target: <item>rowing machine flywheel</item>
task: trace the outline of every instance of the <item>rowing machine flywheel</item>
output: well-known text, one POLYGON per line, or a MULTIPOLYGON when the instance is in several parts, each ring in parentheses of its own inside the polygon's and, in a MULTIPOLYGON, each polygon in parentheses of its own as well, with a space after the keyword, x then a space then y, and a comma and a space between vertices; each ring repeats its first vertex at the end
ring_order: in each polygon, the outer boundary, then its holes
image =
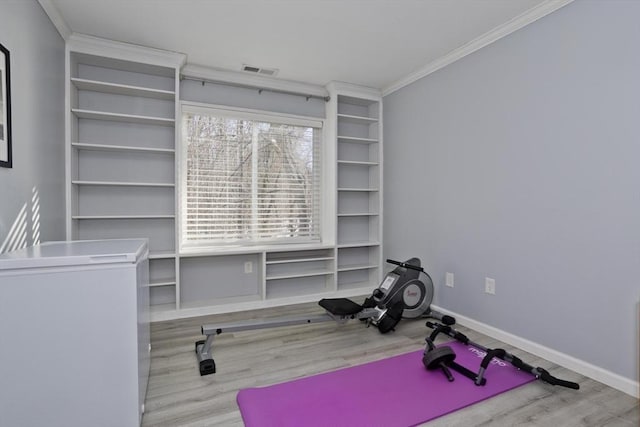
POLYGON ((427 275, 423 275, 426 279, 426 283, 418 279, 409 280, 404 286, 402 297, 405 307, 401 317, 405 318, 415 318, 422 317, 428 310, 433 298, 433 284, 431 278, 427 275))

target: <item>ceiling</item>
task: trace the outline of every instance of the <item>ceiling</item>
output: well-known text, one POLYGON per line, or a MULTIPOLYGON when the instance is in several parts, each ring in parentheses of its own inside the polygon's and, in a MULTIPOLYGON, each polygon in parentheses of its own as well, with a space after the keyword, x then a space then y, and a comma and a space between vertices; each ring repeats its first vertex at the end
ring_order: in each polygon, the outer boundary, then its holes
POLYGON ((243 0, 39 0, 50 16, 55 12, 59 21, 70 31, 128 43, 185 53, 189 64, 224 70, 240 71, 243 64, 278 69, 277 78, 321 85, 334 80, 378 88, 383 90, 488 33, 496 31, 525 14, 554 1, 547 0, 243 0))

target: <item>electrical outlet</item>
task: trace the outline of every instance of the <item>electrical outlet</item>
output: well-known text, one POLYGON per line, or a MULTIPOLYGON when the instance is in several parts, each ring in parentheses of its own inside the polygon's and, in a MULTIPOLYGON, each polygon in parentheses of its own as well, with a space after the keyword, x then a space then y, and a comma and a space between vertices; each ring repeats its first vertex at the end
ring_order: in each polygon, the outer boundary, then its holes
POLYGON ((452 273, 447 272, 446 275, 445 283, 447 287, 454 287, 454 274, 452 273))
POLYGON ((247 274, 252 273, 253 269, 253 265, 252 261, 246 261, 244 264, 244 270, 245 274, 247 274))
POLYGON ((485 293, 493 295, 495 295, 495 280, 491 278, 485 278, 485 293))

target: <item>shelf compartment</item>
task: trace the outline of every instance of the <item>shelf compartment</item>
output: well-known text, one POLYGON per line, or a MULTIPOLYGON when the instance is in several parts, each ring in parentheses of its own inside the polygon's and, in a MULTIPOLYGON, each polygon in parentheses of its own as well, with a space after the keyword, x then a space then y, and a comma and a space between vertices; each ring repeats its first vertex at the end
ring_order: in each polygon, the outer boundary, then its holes
POLYGON ((180 259, 180 295, 181 307, 199 306, 204 301, 208 301, 214 305, 216 301, 220 301, 230 298, 260 298, 262 294, 262 273, 259 267, 262 255, 254 253, 241 255, 211 256, 189 257, 180 259), (245 273, 245 265, 248 261, 253 264, 252 273, 245 273))
POLYGON ((164 118, 171 119, 175 118, 175 105, 172 98, 169 100, 156 97, 148 97, 102 91, 77 90, 73 92, 71 99, 71 108, 83 111, 94 111, 138 116, 164 118))
POLYGON ((351 265, 347 265, 339 266, 337 270, 339 273, 342 272, 352 271, 359 270, 367 270, 371 269, 378 268, 378 266, 374 264, 353 264, 351 265))
POLYGON ((370 213, 379 215, 379 211, 381 208, 379 201, 379 193, 373 192, 340 192, 338 195, 338 215, 353 213, 370 213))
POLYGON ((301 262, 325 260, 330 260, 334 258, 333 249, 319 249, 317 250, 286 251, 272 252, 268 252, 266 255, 266 264, 275 264, 295 262, 301 262))
POLYGON ((160 279, 152 281, 150 279, 149 286, 150 287, 175 287, 176 283, 176 282, 175 278, 169 278, 165 279, 160 279))
POLYGON ((378 213, 370 212, 358 212, 356 213, 338 213, 337 217, 364 217, 375 216, 379 216, 379 214, 378 213))
POLYGON ((269 260, 265 263, 268 265, 281 264, 285 264, 301 262, 306 262, 323 261, 332 260, 335 258, 332 256, 328 256, 326 257, 305 258, 295 259, 270 260, 269 260))
POLYGON ((174 286, 174 291, 175 293, 176 277, 176 268, 175 258, 156 259, 149 259, 149 287, 174 286))
POLYGON ((377 278, 377 273, 378 267, 367 269, 361 269, 338 272, 337 286, 338 290, 352 289, 366 287, 373 288, 379 285, 377 278))
POLYGON ((297 278, 320 276, 333 275, 333 270, 324 269, 326 270, 309 271, 305 272, 284 274, 276 275, 267 275, 266 279, 267 281, 274 280, 288 279, 297 278))
POLYGON ((151 310, 158 310, 162 309, 169 310, 176 310, 176 290, 175 286, 155 286, 150 288, 149 289, 149 302, 151 305, 151 310))
POLYGON ((338 270, 352 266, 372 265, 379 266, 381 262, 380 255, 380 246, 359 246, 357 247, 346 247, 338 249, 338 270))
POLYGON ((72 78, 110 83, 120 85, 127 85, 158 90, 172 91, 175 86, 176 69, 172 67, 144 63, 76 52, 72 52, 70 56, 70 72, 72 78))
POLYGON ((338 135, 337 138, 338 138, 338 142, 355 143, 364 144, 372 144, 377 143, 380 141, 376 138, 372 138, 360 137, 341 135, 338 135))
POLYGON ((337 116, 338 120, 351 123, 364 124, 374 124, 378 123, 378 119, 376 118, 347 114, 338 114, 337 116))
POLYGON ((111 146, 117 146, 138 147, 142 148, 175 150, 175 130, 174 126, 159 126, 154 122, 149 123, 121 122, 106 120, 102 120, 98 119, 92 119, 74 120, 77 124, 71 138, 71 142, 82 143, 93 143, 111 146))
POLYGON ((73 142, 71 145, 79 150, 105 151, 140 152, 148 153, 169 154, 175 154, 175 149, 162 148, 140 147, 128 146, 120 145, 100 144, 96 144, 73 142))
MULTIPOLYGON (((189 315, 199 315, 206 314, 201 311, 203 309, 207 311, 213 307, 224 307, 241 305, 247 303, 253 303, 264 300, 258 295, 243 295, 241 296, 236 296, 218 297, 208 300, 204 299, 185 302, 181 299, 180 306, 180 311, 184 314, 189 311, 193 311, 189 315)), ((225 312, 224 308, 220 311, 225 312)), ((251 306, 255 306, 254 304, 250 304, 251 306)))
POLYGON ((379 240, 379 230, 380 218, 377 216, 344 216, 338 218, 337 230, 338 240, 345 243, 352 242, 356 242, 364 240, 379 240))
POLYGON ((338 120, 337 127, 338 143, 342 144, 347 143, 353 143, 361 145, 378 146, 380 135, 378 134, 379 130, 378 123, 374 122, 369 123, 363 122, 338 120))
POLYGON ((71 219, 78 220, 103 220, 136 219, 147 219, 151 220, 156 219, 175 219, 175 215, 73 215, 71 219))
POLYGON ((77 89, 98 92, 131 96, 136 96, 167 100, 175 100, 175 92, 173 91, 156 89, 144 87, 106 82, 102 81, 85 79, 75 77, 70 79, 72 83, 77 89))
POLYGON ((301 296, 312 295, 316 294, 320 295, 325 293, 333 287, 334 274, 323 275, 308 277, 303 280, 299 280, 299 278, 290 278, 268 281, 266 285, 266 299, 293 298, 301 296))
POLYGON ((350 164, 368 164, 372 163, 379 164, 380 158, 380 152, 378 144, 370 144, 354 143, 350 142, 339 142, 337 149, 337 156, 339 163, 350 164))
POLYGON ((164 260, 175 259, 176 255, 174 251, 155 251, 149 253, 149 260, 164 260))
POLYGON ((106 181, 93 181, 77 180, 73 180, 71 184, 78 185, 105 186, 121 186, 144 187, 163 187, 172 188, 176 185, 172 183, 162 183, 140 182, 128 182, 106 181))
POLYGON ((90 110, 76 109, 72 109, 72 113, 77 117, 81 119, 104 120, 128 123, 151 124, 156 125, 173 127, 176 124, 174 119, 158 117, 147 116, 127 114, 90 110))
POLYGON ((344 248, 352 248, 371 247, 375 247, 380 245, 379 241, 350 241, 339 243, 338 244, 337 246, 339 249, 344 248))
POLYGON ((266 271, 266 280, 277 280, 281 279, 309 277, 321 275, 333 274, 334 268, 335 253, 334 249, 324 249, 322 250, 299 251, 277 252, 267 253, 265 261, 266 271))
POLYGON ((175 218, 175 209, 174 188, 161 186, 128 186, 119 185, 115 186, 105 185, 78 185, 77 192, 76 212, 72 216, 77 219, 100 216, 109 217, 175 218))
POLYGON ((339 160, 336 162, 340 165, 345 165, 364 166, 379 166, 379 162, 366 161, 352 160, 339 160))
POLYGON ((88 219, 80 221, 75 221, 73 227, 75 231, 74 240, 88 240, 111 239, 136 238, 144 238, 149 239, 149 249, 151 253, 174 251, 175 245, 175 231, 174 233, 175 221, 172 219, 156 219, 152 220, 144 219, 129 219, 125 220, 103 219, 88 219), (117 220, 117 227, 114 225, 117 220))
POLYGON ((380 102, 368 99, 360 99, 338 95, 337 100, 337 134, 342 138, 346 137, 361 140, 358 142, 367 142, 367 140, 376 140, 382 136, 379 134, 381 111, 380 110, 380 102))
POLYGON ((173 182, 175 178, 175 164, 173 156, 159 156, 141 152, 103 151, 83 150, 78 152, 77 160, 78 162, 76 179, 81 180, 96 181, 155 182, 173 182))
MULTIPOLYGON (((152 315, 162 314, 176 312, 176 306, 175 301, 171 303, 160 303, 154 304, 158 297, 150 296, 150 303, 151 301, 150 311, 152 315)), ((152 296, 155 292, 151 292, 152 296)))
POLYGON ((378 118, 379 108, 379 100, 373 99, 355 97, 342 95, 338 95, 337 100, 339 114, 347 114, 359 116, 364 116, 374 118, 378 118))
POLYGON ((348 165, 342 165, 338 168, 337 175, 338 188, 375 188, 380 184, 379 175, 379 170, 377 167, 357 165, 350 164, 348 165))
POLYGON ((343 187, 339 187, 337 190, 340 192, 377 192, 380 190, 377 188, 357 188, 343 187))

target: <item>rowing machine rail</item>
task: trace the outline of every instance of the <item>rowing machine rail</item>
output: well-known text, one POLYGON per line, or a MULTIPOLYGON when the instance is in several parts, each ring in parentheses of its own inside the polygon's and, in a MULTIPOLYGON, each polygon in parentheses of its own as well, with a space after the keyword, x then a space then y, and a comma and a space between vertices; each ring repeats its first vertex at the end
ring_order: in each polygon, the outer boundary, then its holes
POLYGON ((202 325, 201 330, 202 334, 207 336, 205 340, 197 341, 195 346, 195 350, 198 360, 201 375, 208 375, 216 372, 215 363, 212 355, 213 349, 213 340, 216 335, 220 335, 224 332, 229 333, 243 331, 264 329, 288 326, 319 323, 333 321, 341 324, 353 319, 361 319, 366 320, 370 319, 381 318, 386 311, 375 307, 373 308, 365 308, 361 311, 357 313, 348 315, 336 315, 327 311, 322 314, 307 316, 300 315, 284 317, 280 317, 272 319, 261 319, 242 321, 230 323, 214 325, 202 325))

